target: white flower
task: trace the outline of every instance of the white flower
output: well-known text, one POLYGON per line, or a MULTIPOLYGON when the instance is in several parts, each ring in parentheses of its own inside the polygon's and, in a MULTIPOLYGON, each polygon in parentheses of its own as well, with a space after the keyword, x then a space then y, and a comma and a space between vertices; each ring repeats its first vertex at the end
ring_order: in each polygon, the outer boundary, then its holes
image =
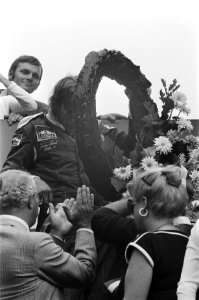
POLYGON ((190 121, 183 118, 181 118, 177 121, 176 122, 178 125, 178 130, 181 131, 179 130, 184 129, 190 132, 193 130, 193 127, 190 121))
POLYGON ((172 149, 172 145, 170 141, 167 137, 161 136, 160 137, 155 139, 154 142, 155 147, 156 145, 156 151, 159 151, 160 153, 167 154, 169 151, 170 153, 172 149))
POLYGON ((192 181, 199 180, 199 171, 195 170, 193 170, 190 175, 190 176, 192 180, 192 181))
POLYGON ((141 164, 142 168, 144 168, 144 170, 147 170, 152 167, 156 167, 158 164, 158 162, 152 157, 146 157, 142 159, 141 164))
POLYGON ((181 92, 177 91, 170 97, 174 102, 174 106, 178 109, 181 107, 186 105, 187 104, 187 100, 186 96, 181 92))
POLYGON ((126 167, 115 168, 113 172, 116 177, 123 180, 129 179, 132 174, 133 170, 132 172, 131 165, 127 165, 126 167))
POLYGON ((189 115, 191 111, 192 110, 188 107, 184 105, 181 107, 179 107, 180 112, 185 113, 187 115, 189 115))
POLYGON ((192 149, 189 153, 189 158, 188 163, 187 161, 188 168, 190 171, 198 168, 199 166, 199 150, 198 148, 196 149, 192 149))
POLYGON ((191 152, 190 150, 189 156, 191 160, 193 160, 197 161, 199 157, 199 150, 197 147, 195 150, 194 148, 191 152))

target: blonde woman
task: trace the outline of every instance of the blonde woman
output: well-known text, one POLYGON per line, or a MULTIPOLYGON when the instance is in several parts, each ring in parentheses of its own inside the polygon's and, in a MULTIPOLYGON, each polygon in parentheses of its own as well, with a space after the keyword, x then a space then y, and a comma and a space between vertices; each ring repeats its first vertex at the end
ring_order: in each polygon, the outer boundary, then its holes
POLYGON ((182 183, 180 167, 172 166, 168 166, 163 168, 152 169, 138 176, 133 182, 128 185, 128 189, 132 197, 134 197, 134 217, 139 231, 143 233, 127 246, 125 254, 128 266, 125 278, 120 284, 116 297, 121 299, 130 300, 136 299, 137 300, 151 299, 158 300, 172 300, 177 299, 176 293, 178 280, 179 282, 188 237, 180 232, 173 224, 173 219, 183 213, 188 198, 186 190, 182 183))

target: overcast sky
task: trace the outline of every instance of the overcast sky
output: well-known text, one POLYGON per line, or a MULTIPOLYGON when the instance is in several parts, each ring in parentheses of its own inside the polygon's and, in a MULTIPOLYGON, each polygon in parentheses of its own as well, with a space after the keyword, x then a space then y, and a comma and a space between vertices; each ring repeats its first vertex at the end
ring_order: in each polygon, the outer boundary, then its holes
MULTIPOLYGON (((160 108, 159 95, 161 84, 160 78, 165 78, 169 84, 175 77, 181 86, 180 90, 187 96, 189 105, 192 111, 190 117, 199 119, 199 103, 198 99, 199 93, 198 83, 199 65, 198 52, 199 40, 199 24, 197 0, 149 0, 118 0, 78 0, 36 0, 32 1, 26 0, 0 0, 1 14, 0 20, 1 31, 0 71, 6 76, 10 65, 15 58, 23 54, 36 56, 42 63, 44 70, 42 81, 40 86, 34 95, 37 99, 46 102, 55 83, 69 73, 78 74, 84 64, 85 56, 91 51, 97 51, 105 48, 119 50, 136 64, 140 66, 142 72, 152 82, 152 97, 160 108)), ((124 88, 109 79, 103 78, 97 93, 97 113, 102 114, 111 112, 128 114, 128 102, 124 93, 124 88)))

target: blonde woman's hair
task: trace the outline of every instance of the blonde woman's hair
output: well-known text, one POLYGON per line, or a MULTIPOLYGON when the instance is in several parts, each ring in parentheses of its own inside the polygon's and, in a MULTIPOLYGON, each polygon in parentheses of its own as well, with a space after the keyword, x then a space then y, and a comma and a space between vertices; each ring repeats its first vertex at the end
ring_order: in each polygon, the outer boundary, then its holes
POLYGON ((128 184, 128 190, 130 194, 134 198, 136 202, 140 202, 140 201, 144 195, 147 199, 147 208, 153 212, 154 216, 161 218, 173 218, 184 214, 185 209, 188 199, 186 188, 182 184, 181 171, 179 167, 171 165, 160 168, 153 168, 137 176, 132 182, 128 184))

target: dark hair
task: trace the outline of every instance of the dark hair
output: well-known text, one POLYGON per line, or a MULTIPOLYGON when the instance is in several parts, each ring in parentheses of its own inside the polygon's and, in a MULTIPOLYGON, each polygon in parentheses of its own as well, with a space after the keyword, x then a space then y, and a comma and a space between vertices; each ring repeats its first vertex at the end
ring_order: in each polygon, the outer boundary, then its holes
POLYGON ((41 73, 40 80, 41 80, 43 72, 43 70, 42 66, 40 62, 37 58, 36 58, 32 56, 24 55, 19 57, 11 64, 8 74, 8 76, 11 81, 14 77, 15 72, 20 62, 21 63, 29 63, 33 65, 35 65, 41 68, 41 73))
POLYGON ((161 218, 162 217, 173 218, 184 214, 185 207, 188 200, 188 196, 185 188, 182 183, 181 171, 179 167, 171 165, 161 168, 155 168, 145 172, 136 178, 132 183, 128 184, 128 188, 130 195, 134 197, 137 203, 139 202, 143 196, 147 196, 147 207, 153 212, 154 216, 161 218))
POLYGON ((71 109, 73 109, 74 96, 76 83, 76 77, 74 76, 68 76, 58 81, 58 82, 55 86, 53 92, 53 93, 49 100, 49 104, 51 113, 54 118, 58 120, 59 118, 60 109, 62 109, 62 107, 63 103, 65 107, 71 109))

